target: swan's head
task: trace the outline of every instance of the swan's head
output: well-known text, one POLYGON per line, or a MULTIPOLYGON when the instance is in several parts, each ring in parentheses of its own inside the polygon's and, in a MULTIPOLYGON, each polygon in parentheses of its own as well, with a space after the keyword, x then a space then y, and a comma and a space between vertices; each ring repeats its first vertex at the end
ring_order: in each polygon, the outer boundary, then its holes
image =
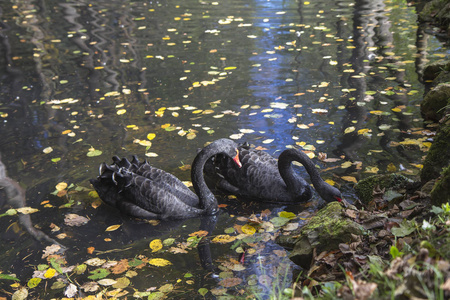
POLYGON ((325 186, 318 191, 319 195, 327 202, 331 202, 336 201, 341 202, 343 198, 341 192, 337 188, 332 186, 328 184, 325 185, 325 186))
POLYGON ((230 157, 236 164, 241 169, 242 165, 239 158, 239 154, 238 145, 233 141, 229 139, 223 138, 215 141, 203 149, 209 149, 206 151, 209 151, 214 154, 218 154, 221 153, 226 155, 230 157))

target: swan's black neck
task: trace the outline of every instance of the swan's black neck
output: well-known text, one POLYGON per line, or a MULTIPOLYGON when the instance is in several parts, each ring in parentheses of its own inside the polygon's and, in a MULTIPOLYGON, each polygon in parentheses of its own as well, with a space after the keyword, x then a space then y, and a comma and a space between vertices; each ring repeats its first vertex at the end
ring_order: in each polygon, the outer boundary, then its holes
POLYGON ((316 168, 313 162, 306 154, 299 150, 295 149, 288 149, 283 151, 279 157, 278 166, 280 174, 283 179, 288 187, 293 187, 298 180, 298 176, 295 175, 292 165, 292 161, 297 161, 301 163, 305 168, 308 173, 313 184, 316 190, 318 190, 323 187, 324 182, 316 168))
POLYGON ((211 157, 217 154, 225 152, 222 147, 225 139, 221 139, 214 142, 205 147, 198 153, 193 162, 191 172, 191 177, 194 189, 199 198, 199 203, 201 207, 205 210, 205 214, 210 215, 216 213, 218 210, 218 204, 217 200, 206 184, 203 173, 204 166, 207 160, 211 157))

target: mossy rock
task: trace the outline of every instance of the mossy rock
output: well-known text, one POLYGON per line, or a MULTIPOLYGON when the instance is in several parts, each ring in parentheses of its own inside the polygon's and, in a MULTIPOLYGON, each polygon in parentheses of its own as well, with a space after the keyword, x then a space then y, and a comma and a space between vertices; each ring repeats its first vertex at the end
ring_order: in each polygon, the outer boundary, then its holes
POLYGON ((400 189, 404 189, 407 184, 413 182, 412 180, 400 174, 389 174, 385 175, 374 175, 366 178, 358 182, 355 187, 356 192, 362 203, 367 204, 373 199, 373 191, 376 186, 378 186, 382 189, 386 188, 385 195, 389 195, 388 191, 395 191, 400 189))
POLYGON ((432 0, 425 4, 425 5, 419 14, 419 19, 426 22, 430 22, 439 26, 443 28, 447 28, 450 24, 450 2, 443 0, 432 0))
POLYGON ((449 165, 450 159, 450 118, 447 116, 441 125, 436 136, 435 137, 434 141, 429 150, 423 164, 423 168, 421 172, 421 181, 426 182, 439 177, 443 169, 449 165))
POLYGON ((431 90, 425 95, 424 99, 421 104, 421 112, 425 120, 431 120, 437 122, 445 115, 446 111, 445 107, 450 105, 450 83, 441 83, 443 84, 438 84, 435 88, 431 90))
POLYGON ((439 207, 443 204, 449 202, 450 202, 450 166, 447 166, 442 173, 441 176, 434 186, 433 190, 431 192, 431 196, 432 204, 439 207))
POLYGON ((288 256, 292 261, 304 268, 309 268, 313 255, 314 248, 318 254, 324 251, 328 251, 339 248, 339 243, 348 243, 352 241, 352 234, 359 235, 365 234, 365 230, 360 225, 344 216, 344 209, 339 202, 332 202, 322 209, 297 233, 295 233, 295 237, 286 238, 281 236, 277 241, 280 245, 286 248, 294 248, 288 256))
POLYGON ((437 61, 427 64, 423 71, 423 80, 426 81, 432 81, 436 79, 441 73, 446 71, 450 71, 450 61, 442 59, 437 61))

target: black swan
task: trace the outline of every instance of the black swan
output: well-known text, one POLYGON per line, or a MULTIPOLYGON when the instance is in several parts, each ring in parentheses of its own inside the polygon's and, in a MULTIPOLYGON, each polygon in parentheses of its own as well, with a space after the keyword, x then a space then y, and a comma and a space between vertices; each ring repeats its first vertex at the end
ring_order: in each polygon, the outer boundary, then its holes
POLYGON ((300 162, 305 167, 316 190, 321 197, 327 202, 342 200, 342 196, 339 190, 325 182, 320 175, 311 159, 302 151, 295 149, 288 149, 282 152, 279 157, 278 161, 268 153, 260 150, 251 149, 246 143, 238 147, 239 153, 239 158, 242 164, 242 168, 237 168, 231 164, 230 160, 219 154, 207 162, 206 175, 216 181, 219 188, 227 192, 235 195, 259 200, 277 202, 303 202, 309 200, 312 195, 312 190, 309 184, 299 175, 295 173, 291 163, 294 161, 300 162))
POLYGON ((237 144, 229 139, 219 139, 205 147, 199 152, 192 163, 191 176, 195 194, 176 177, 164 171, 153 167, 146 162, 140 163, 135 156, 131 162, 125 159, 120 160, 117 156, 112 158, 114 162, 111 166, 104 163, 100 164, 99 177, 89 180, 102 200, 106 203, 133 217, 148 219, 183 219, 206 215, 212 215, 218 212, 218 204, 216 199, 205 183, 203 172, 204 165, 209 158, 219 154, 229 158, 240 167, 241 165, 238 155, 237 144))

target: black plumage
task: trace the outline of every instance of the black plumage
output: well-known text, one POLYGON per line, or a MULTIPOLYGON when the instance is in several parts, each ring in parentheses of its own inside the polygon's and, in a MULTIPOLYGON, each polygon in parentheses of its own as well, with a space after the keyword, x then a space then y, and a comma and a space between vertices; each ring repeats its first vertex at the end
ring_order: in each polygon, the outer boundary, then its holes
POLYGON ((218 187, 227 192, 241 197, 264 201, 279 202, 303 202, 309 200, 312 196, 312 190, 310 186, 303 177, 296 173, 292 166, 293 161, 299 162, 305 167, 316 190, 321 197, 327 202, 336 201, 341 201, 342 196, 339 190, 325 182, 321 177, 313 162, 306 154, 299 150, 295 149, 288 149, 282 152, 278 160, 266 152, 251 148, 246 144, 238 146, 239 154, 239 158, 242 164, 242 168, 236 168, 231 161, 222 155, 217 155, 208 161, 206 171, 208 176, 214 178, 217 182, 218 187))
POLYGON ((203 174, 203 169, 206 161, 213 156, 219 154, 230 158, 235 164, 240 165, 237 153, 237 144, 228 139, 219 139, 202 149, 195 158, 191 170, 191 178, 195 193, 188 188, 177 178, 171 174, 151 166, 147 161, 139 162, 135 156, 131 162, 126 159, 120 159, 114 156, 112 165, 101 164, 98 178, 90 180, 102 200, 106 203, 133 217, 149 219, 183 219, 206 215, 212 215, 218 212, 218 204, 215 197, 206 185, 203 174))

